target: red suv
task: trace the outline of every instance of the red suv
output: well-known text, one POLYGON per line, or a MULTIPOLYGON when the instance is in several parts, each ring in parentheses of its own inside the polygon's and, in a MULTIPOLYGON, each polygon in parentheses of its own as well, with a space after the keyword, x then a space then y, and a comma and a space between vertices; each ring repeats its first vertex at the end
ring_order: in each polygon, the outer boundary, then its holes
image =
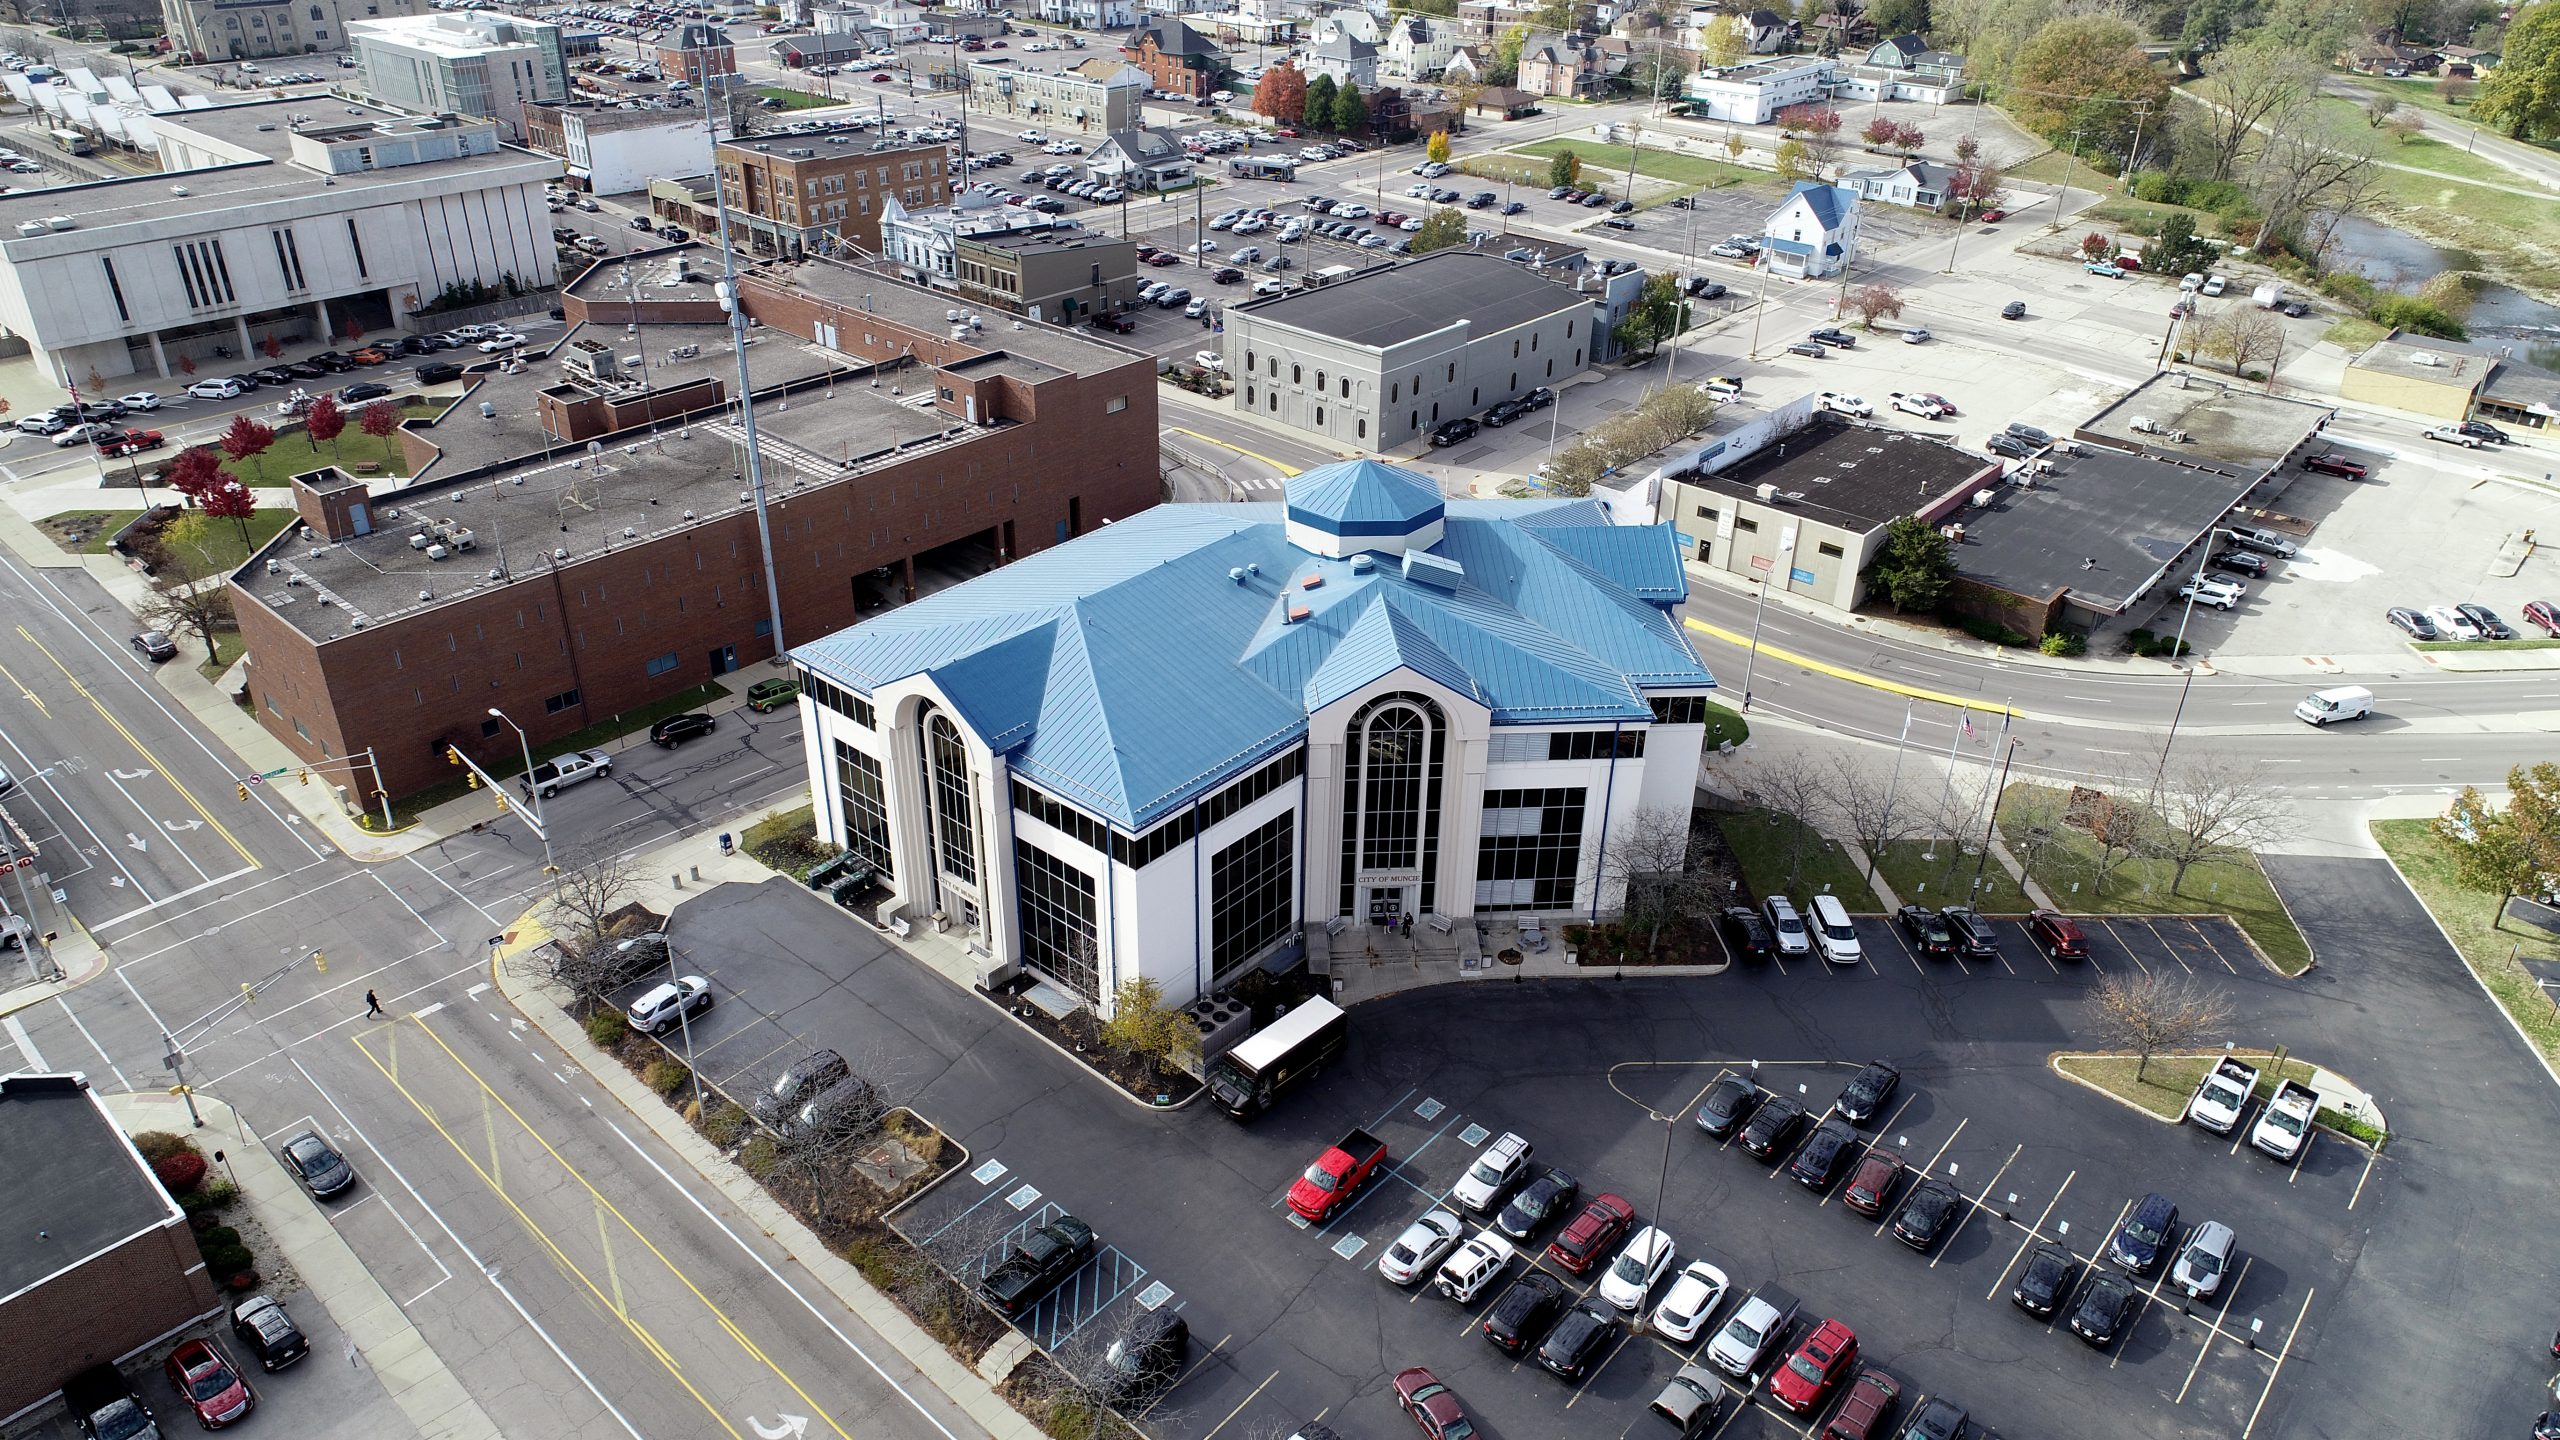
POLYGON ((1840 1321, 1825 1319, 1772 1374, 1767 1385, 1772 1399, 1797 1414, 1817 1410, 1834 1385, 1847 1375, 1854 1364, 1858 1350, 1855 1334, 1840 1321))
POLYGON ((1593 1198, 1561 1231, 1546 1251, 1549 1259, 1576 1276, 1587 1273, 1627 1230, 1635 1216, 1629 1201, 1614 1193, 1604 1193, 1593 1198))
POLYGON ((1841 1196, 1842 1202, 1848 1208, 1871 1218, 1880 1218, 1906 1163, 1900 1154, 1879 1148, 1870 1148, 1859 1162, 1841 1196))
POLYGON ((2085 960, 2088 954, 2086 936, 2077 923, 2055 911, 2037 910, 2031 913, 2025 925, 2031 941, 2052 960, 2070 959, 2085 960))
POLYGON ((1892 1377, 1876 1369, 1869 1368, 1861 1371, 1850 1385, 1840 1406, 1822 1433, 1821 1440, 1885 1440, 1889 1433, 1889 1421, 1898 1403, 1900 1386, 1892 1377))
POLYGON ((2550 601, 2536 600, 2525 603, 2522 611, 2523 617, 2527 622, 2555 638, 2560 638, 2560 610, 2550 601))

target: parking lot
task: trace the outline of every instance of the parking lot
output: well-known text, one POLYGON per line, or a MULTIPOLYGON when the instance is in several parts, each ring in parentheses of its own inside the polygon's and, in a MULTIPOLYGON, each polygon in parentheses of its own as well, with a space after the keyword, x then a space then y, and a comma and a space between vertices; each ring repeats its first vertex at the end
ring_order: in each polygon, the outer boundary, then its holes
MULTIPOLYGON (((2241 1002, 2241 1041, 2310 1044, 2304 988, 2275 980, 2224 921, 2092 921, 2090 963, 2053 965, 2004 924, 2001 963, 1916 962, 1882 921, 1860 921, 1867 964, 1743 966, 1716 980, 1559 983, 1412 992, 1360 1006, 1347 1059, 1248 1129, 1204 1110, 1149 1114, 1083 1076, 995 1008, 913 965, 824 900, 780 881, 725 890, 680 911, 671 934, 688 967, 711 975, 723 1001, 697 1020, 693 1040, 705 1076, 740 1075, 825 1043, 893 1066, 901 1097, 953 1130, 981 1173, 953 1173, 897 1223, 964 1277, 1061 1208, 1094 1225, 1103 1248, 1024 1324, 1035 1341, 1072 1352, 1149 1297, 1183 1312, 1194 1340, 1190 1366, 1149 1417, 1169 1436, 1277 1435, 1317 1414, 1347 1435, 1398 1433, 1386 1380, 1408 1364, 1433 1366, 1489 1437, 1652 1433, 1643 1405, 1697 1348, 1621 1327, 1579 1386, 1502 1355, 1473 1333, 1498 1286, 1466 1308, 1375 1274, 1381 1249, 1446 1194, 1488 1138, 1516 1130, 1590 1195, 1612 1190, 1676 1240, 1678 1260, 1709 1259, 1734 1283, 1703 1341, 1752 1287, 1773 1281, 1804 1299, 1792 1340, 1825 1316, 1844 1321, 1911 1397, 1946 1392, 1996 1435, 2083 1434, 2092 1412, 2134 1437, 2310 1434, 2282 1423, 2303 1401, 2324 1324, 2357 1291, 2375 1226, 2407 1233, 2415 1195, 2364 1148, 2324 1133, 2288 1168, 2230 1139, 2156 1123, 2051 1073, 2045 1057, 2077 1043, 2082 992, 2098 973, 2141 970, 2209 976, 2241 1002), (1702 1133, 1689 1119, 1697 1096, 1725 1068, 1820 1114, 1860 1062, 1881 1056, 1902 1068, 1901 1089, 1860 1140, 1959 1190, 1964 1208, 1929 1254, 1917 1253, 1837 1201, 1702 1133), (2154 1272, 2123 1335, 2101 1351, 2008 1303, 2020 1256, 2041 1239, 2089 1262, 2133 1201, 2154 1189, 2179 1202, 2183 1225, 2219 1218, 2240 1234, 2232 1280, 2208 1303, 2186 1302, 2154 1272), (1392 1165, 1329 1224, 1299 1227, 1278 1200, 1299 1169, 1355 1124, 1388 1141, 1392 1165)), ((1725 1437, 1819 1433, 1762 1398, 1723 1422, 1725 1437)))

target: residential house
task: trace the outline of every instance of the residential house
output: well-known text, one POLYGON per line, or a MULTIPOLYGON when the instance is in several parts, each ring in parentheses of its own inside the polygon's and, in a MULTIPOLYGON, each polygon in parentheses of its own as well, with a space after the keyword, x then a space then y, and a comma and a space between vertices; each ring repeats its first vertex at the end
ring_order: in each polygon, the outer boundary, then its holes
POLYGON ((1523 49, 1517 68, 1517 86, 1539 95, 1563 98, 1595 98, 1607 94, 1614 77, 1625 69, 1623 62, 1613 65, 1613 55, 1598 43, 1599 37, 1571 31, 1551 41, 1533 41, 1523 49))
POLYGON ((1136 23, 1137 11, 1133 0, 1041 0, 1039 11, 1041 18, 1051 23, 1075 28, 1094 30, 1123 28, 1136 23))
POLYGON ((1345 36, 1373 46, 1383 43, 1386 28, 1375 14, 1361 8, 1344 7, 1321 14, 1314 21, 1313 38, 1320 43, 1338 36, 1345 36))
POLYGON ((1436 17, 1413 15, 1399 17, 1391 26, 1381 50, 1381 72, 1392 79, 1420 80, 1441 74, 1456 47, 1453 25, 1436 17))
POLYGON ((1228 67, 1226 55, 1178 19, 1153 20, 1137 28, 1121 48, 1124 54, 1147 74, 1152 88, 1195 98, 1205 97, 1221 86, 1228 67))
POLYGON ((1490 86, 1481 90, 1474 99, 1473 110, 1476 115, 1493 114, 1504 120, 1515 120, 1538 113, 1540 97, 1515 87, 1490 86))
POLYGON ((1442 67, 1440 77, 1442 84, 1483 84, 1488 63, 1477 47, 1460 45, 1453 48, 1442 67))
POLYGON ((1966 66, 1965 56, 1932 49, 1918 34, 1902 34, 1873 45, 1860 63, 1867 66, 1912 71, 1948 79, 1960 79, 1966 66))
POLYGON ((1458 21, 1472 34, 1487 37, 1495 36, 1515 26, 1537 24, 1538 6, 1514 0, 1459 0, 1458 21))
POLYGON ((1862 14, 1827 11, 1811 18, 1804 27, 1821 54, 1843 54, 1853 48, 1871 45, 1877 36, 1877 27, 1862 14))
POLYGON ((1318 75, 1330 76, 1337 87, 1354 86, 1365 93, 1374 90, 1378 84, 1379 66, 1376 46, 1337 27, 1330 37, 1319 41, 1309 49, 1304 65, 1310 82, 1318 75))
POLYGON ((1801 181, 1764 224, 1763 236, 1771 272, 1784 278, 1817 279, 1835 275, 1851 260, 1857 243, 1859 191, 1852 187, 1801 181))
POLYGON ((2437 47, 2434 53, 2443 63, 2448 77, 2466 69, 2473 75, 2494 69, 2500 58, 2500 52, 2466 45, 2450 44, 2437 47))
POLYGON ((1783 50, 1790 37, 1793 25, 1770 10, 1758 7, 1745 13, 1716 14, 1710 23, 1720 22, 1729 25, 1743 37, 1749 54, 1770 54, 1783 50))
POLYGON ((1189 183, 1194 173, 1193 159, 1175 137, 1165 131, 1150 129, 1116 131, 1084 159, 1089 177, 1132 192, 1161 190, 1189 183))
POLYGON ((1955 167, 1917 159, 1897 167, 1854 167, 1843 169, 1839 184, 1856 189, 1863 198, 1910 208, 1934 209, 1947 200, 1956 175, 1955 167))

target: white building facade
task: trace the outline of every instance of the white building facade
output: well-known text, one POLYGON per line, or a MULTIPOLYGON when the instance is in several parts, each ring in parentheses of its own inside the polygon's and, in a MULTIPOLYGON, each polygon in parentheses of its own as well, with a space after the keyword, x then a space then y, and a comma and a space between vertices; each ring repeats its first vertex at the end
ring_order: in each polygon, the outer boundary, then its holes
POLYGON ((1688 77, 1685 93, 1698 117, 1737 124, 1770 124, 1780 111, 1794 105, 1821 101, 1829 96, 1836 62, 1814 56, 1793 56, 1751 63, 1718 71, 1705 69, 1688 77))
POLYGON ((457 11, 405 18, 358 21, 351 28, 354 54, 365 93, 377 101, 421 114, 453 113, 494 118, 506 126, 509 140, 524 140, 524 108, 534 102, 564 100, 569 90, 560 26, 478 11, 457 11))
POLYGON ((1595 501, 1444 502, 1434 481, 1372 461, 1346 461, 1292 478, 1284 506, 1161 506, 799 650, 805 744, 821 834, 857 853, 883 878, 889 917, 962 937, 980 956, 983 982, 1030 971, 1107 1013, 1118 986, 1143 975, 1174 1005, 1301 951, 1305 929, 1498 916, 1593 917, 1619 908, 1610 847, 1641 826, 1688 822, 1713 684, 1675 616, 1686 586, 1669 526, 1615 525, 1595 501))

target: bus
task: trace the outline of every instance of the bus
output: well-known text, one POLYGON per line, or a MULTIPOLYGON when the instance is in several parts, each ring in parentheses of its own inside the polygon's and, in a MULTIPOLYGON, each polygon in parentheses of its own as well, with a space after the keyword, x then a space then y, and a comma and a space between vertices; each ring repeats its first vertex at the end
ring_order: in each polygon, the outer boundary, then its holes
POLYGON ((55 128, 50 131, 50 138, 55 145, 66 153, 77 156, 94 153, 95 143, 90 136, 77 130, 66 128, 55 128))
POLYGON ((1326 997, 1312 997, 1213 1061, 1205 1078, 1212 1098, 1235 1119, 1247 1119, 1269 1107, 1279 1093, 1304 1076, 1339 1057, 1347 1041, 1347 1015, 1326 997))
POLYGON ((1264 156, 1239 158, 1229 162, 1231 176, 1238 178, 1252 178, 1270 180, 1286 183, 1295 179, 1296 162, 1285 158, 1264 156))

